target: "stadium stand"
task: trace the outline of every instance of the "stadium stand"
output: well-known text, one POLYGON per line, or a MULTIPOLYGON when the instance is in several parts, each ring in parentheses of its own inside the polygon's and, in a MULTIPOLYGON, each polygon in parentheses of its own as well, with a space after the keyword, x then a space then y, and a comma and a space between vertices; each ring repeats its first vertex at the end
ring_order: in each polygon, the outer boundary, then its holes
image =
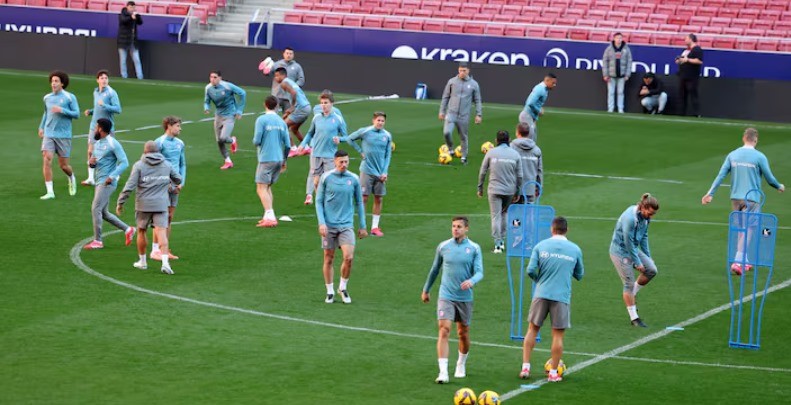
MULTIPOLYGON (((209 16, 216 16, 219 8, 225 7, 225 0, 196 0, 162 1, 136 1, 138 11, 142 13, 153 14, 187 16, 192 9, 192 16, 198 18, 201 24, 207 24, 209 16)), ((126 4, 126 0, 2 0, 0 4, 34 7, 65 8, 82 10, 103 11, 118 13, 126 4)))

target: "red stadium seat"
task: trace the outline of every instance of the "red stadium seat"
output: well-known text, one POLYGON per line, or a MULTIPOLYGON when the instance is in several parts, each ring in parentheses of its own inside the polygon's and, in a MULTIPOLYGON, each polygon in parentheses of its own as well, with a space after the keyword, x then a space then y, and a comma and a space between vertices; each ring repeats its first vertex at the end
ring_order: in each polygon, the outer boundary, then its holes
MULTIPOLYGON (((169 15, 179 15, 183 16, 188 14, 190 9, 190 6, 185 4, 171 4, 173 5, 169 5, 167 10, 169 15)), ((111 0, 111 7, 113 2, 111 0)))
POLYGON ((363 27, 372 28, 382 28, 384 22, 384 18, 380 17, 369 16, 365 16, 362 21, 362 25, 363 27))
POLYGON ((700 33, 702 29, 702 27, 697 25, 682 25, 680 28, 680 32, 687 33, 700 33))
POLYGON ((461 3, 457 2, 443 2, 445 3, 441 3, 440 10, 444 11, 459 12, 461 7, 461 3))
POLYGON ((412 16, 416 17, 427 18, 431 18, 433 15, 433 11, 431 10, 417 9, 412 14, 412 16))
POLYGON ((500 14, 502 6, 503 5, 484 4, 481 8, 481 13, 488 14, 500 14))
POLYGON ((746 50, 755 50, 759 41, 756 39, 738 39, 736 45, 735 49, 746 50))
POLYGON ((514 23, 523 24, 533 24, 538 17, 537 16, 527 15, 517 15, 519 16, 514 16, 513 21, 514 23))
POLYGON ((471 34, 479 34, 477 35, 484 34, 484 33, 486 25, 481 23, 465 23, 463 29, 464 33, 471 34))
POLYGON ((729 26, 734 27, 742 28, 746 29, 750 29, 750 28, 752 21, 748 19, 734 19, 730 22, 729 26))
POLYGON ((664 32, 679 32, 680 26, 673 24, 660 24, 659 27, 659 31, 664 32))
POLYGON ((353 6, 348 4, 337 4, 332 6, 332 12, 339 13, 343 13, 348 14, 352 13, 353 9, 353 6))
POLYGON ((46 3, 47 7, 58 8, 66 8, 67 6, 67 1, 65 0, 47 0, 46 3))
POLYGON ((68 6, 69 8, 78 9, 86 9, 88 4, 88 0, 72 0, 68 1, 68 6))
POLYGON ((588 10, 585 17, 586 19, 595 20, 602 20, 606 19, 607 12, 606 11, 598 10, 588 10))
POLYGON ((549 28, 546 33, 545 36, 546 38, 561 39, 566 39, 568 36, 568 30, 563 28, 549 28))
POLYGON ((637 22, 626 21, 626 22, 619 22, 616 28, 621 31, 637 31, 639 27, 639 23, 637 22))
POLYGON ((204 25, 208 23, 209 12, 208 11, 208 7, 196 4, 192 6, 193 8, 193 12, 192 16, 193 16, 199 19, 200 23, 204 25))
POLYGON ((773 28, 774 22, 772 21, 764 20, 760 19, 752 22, 751 28, 755 29, 770 30, 773 28))
POLYGON ((747 8, 752 9, 756 9, 761 10, 766 9, 768 2, 767 0, 747 0, 747 8))
POLYGON ((484 31, 484 34, 494 36, 503 36, 505 33, 505 26, 500 24, 487 24, 484 31))
POLYGON ((463 3, 463 4, 460 10, 461 12, 468 13, 476 14, 480 13, 481 9, 481 5, 480 4, 468 3, 463 3))
POLYGON ((530 4, 530 0, 510 0, 508 4, 523 6, 529 5, 530 4))
POLYGON ((333 4, 323 3, 314 3, 312 9, 313 10, 315 11, 330 12, 333 10, 334 6, 333 4))
POLYGON ((649 14, 648 13, 640 12, 632 12, 634 13, 629 13, 627 17, 627 21, 639 23, 646 22, 648 21, 649 14))
POLYGON ((776 21, 773 26, 774 30, 791 32, 791 20, 787 21, 776 21))
POLYGON ((307 14, 303 16, 303 23, 306 24, 310 24, 317 25, 321 24, 322 20, 322 16, 318 14, 307 14))
POLYGON ((782 12, 780 20, 783 21, 791 21, 791 9, 790 11, 786 11, 782 12))
POLYGON ((587 19, 578 19, 576 25, 579 27, 591 27, 591 28, 596 26, 596 22, 595 20, 587 19))
POLYGON ((521 13, 521 14, 528 15, 540 16, 543 10, 543 8, 542 7, 532 6, 522 6, 521 13))
POLYGON ((564 13, 565 9, 558 7, 547 7, 542 10, 541 16, 548 17, 556 18, 561 17, 564 13))
POLYGON ((284 22, 287 23, 295 23, 297 24, 302 23, 302 16, 301 14, 288 12, 284 16, 284 22))
POLYGON ((208 16, 216 16, 218 7, 217 6, 217 2, 214 0, 198 0, 198 4, 206 7, 207 9, 208 16))
MULTIPOLYGON (((545 25, 550 25, 554 24, 555 19, 554 17, 546 16, 538 16, 533 19, 534 24, 545 25)), ((516 22, 516 17, 515 20, 516 22)))
POLYGON ((531 0, 530 3, 532 5, 542 7, 549 7, 551 2, 549 1, 551 0, 531 0))
POLYGON ((436 0, 424 0, 421 5, 421 9, 426 10, 435 11, 439 11, 441 7, 441 2, 436 0))
MULTIPOLYGON (((525 35, 530 38, 544 38, 546 34, 547 28, 545 27, 539 27, 533 26, 535 27, 528 27, 526 30, 525 35)), ((508 28, 506 28, 506 36, 511 36, 507 34, 508 28)))
POLYGON ((488 4, 506 5, 507 3, 507 1, 505 0, 488 0, 488 4))
POLYGON ((652 35, 652 42, 657 45, 670 45, 673 37, 673 35, 663 34, 656 34, 652 35))
POLYGON ((517 15, 521 13, 522 11, 522 6, 514 5, 503 5, 501 11, 504 14, 508 14, 517 15))
POLYGON ((404 19, 402 18, 385 18, 382 27, 385 29, 397 30, 401 30, 403 27, 403 23, 404 19))
POLYGON ((107 1, 103 0, 89 0, 87 4, 87 10, 102 11, 106 11, 108 5, 107 1))
POLYGON ((436 21, 426 20, 423 25, 423 29, 424 31, 435 32, 443 32, 445 23, 440 21, 436 21))
POLYGON ((580 19, 584 17, 586 10, 580 9, 569 9, 562 15, 567 18, 580 19))
POLYGON ((672 15, 668 17, 667 24, 682 25, 687 25, 689 21, 689 17, 687 16, 676 15, 672 15))
POLYGON ((360 2, 360 6, 364 8, 370 8, 372 9, 380 7, 380 3, 379 0, 361 0, 360 2))
POLYGON ((731 19, 736 18, 738 18, 738 14, 739 10, 737 10, 724 8, 722 9, 718 9, 716 17, 720 17, 731 18, 731 19))
MULTIPOLYGON (((731 29, 729 26, 728 28, 709 26, 703 26, 700 31, 700 33, 707 34, 717 34, 715 35, 723 34, 724 30, 731 29)), ((740 32, 739 36, 743 30, 744 29, 738 29, 740 32)))
POLYGON ((401 8, 418 9, 421 7, 421 1, 419 0, 401 0, 401 8))
POLYGON ((664 14, 652 14, 654 15, 649 15, 648 20, 649 23, 662 24, 666 23, 668 19, 668 15, 664 14))
POLYGON ((654 12, 658 14, 671 15, 675 14, 676 10, 676 5, 658 4, 654 12))
POLYGON ((678 6, 675 15, 678 16, 683 16, 688 18, 694 15, 697 11, 697 7, 691 6, 678 6))
POLYGON ((650 44, 650 34, 645 33, 641 33, 637 32, 639 33, 633 33, 630 37, 630 43, 637 44, 650 44))
POLYGON ((778 40, 768 39, 761 39, 763 40, 759 40, 757 45, 756 50, 761 51, 777 51, 779 47, 779 42, 778 40))
POLYGON ((715 38, 713 41, 713 46, 714 48, 723 49, 734 49, 736 45, 736 40, 732 38, 715 38))
POLYGON ((126 7, 126 1, 124 0, 110 0, 108 4, 108 8, 107 8, 109 12, 120 13, 122 9, 126 7))
POLYGON ((723 27, 727 27, 731 25, 732 20, 728 18, 718 17, 713 17, 711 20, 710 25, 715 26, 723 27))
POLYGON ((705 3, 707 6, 718 8, 718 9, 726 7, 727 0, 706 0, 705 3))
POLYGON ((607 15, 607 19, 611 21, 619 22, 622 21, 626 21, 627 15, 629 15, 625 12, 619 11, 609 11, 607 15))
POLYGON ((654 13, 656 6, 655 4, 647 4, 642 3, 635 5, 634 10, 635 13, 643 13, 650 14, 654 13))
POLYGON ((677 46, 681 47, 686 46, 686 41, 684 37, 679 35, 678 35, 671 37, 670 45, 673 46, 677 46))
POLYGON ((571 27, 576 26, 576 24, 577 20, 573 18, 558 18, 556 19, 555 20, 554 25, 558 26, 571 27))
POLYGON ((771 21, 776 21, 781 19, 782 12, 781 11, 771 10, 762 10, 759 15, 760 19, 763 19, 771 21))
POLYGON ((505 29, 504 35, 506 36, 513 37, 524 37, 526 36, 530 37, 530 35, 526 33, 526 29, 524 27, 514 26, 507 26, 505 29))
MULTIPOLYGON (((152 14, 163 14, 161 15, 167 14, 167 4, 153 3, 149 5, 149 13, 152 14)), ((89 2, 89 6, 90 8, 90 4, 89 2)), ((91 0, 92 3, 93 0, 91 0)))
POLYGON ((464 25, 463 23, 457 22, 446 22, 444 26, 444 32, 455 33, 463 33, 464 25))
POLYGON ((769 0, 767 7, 767 10, 785 11, 790 9, 789 8, 790 6, 787 0, 769 0))
POLYGON ((322 22, 324 25, 335 26, 342 26, 343 24, 343 16, 341 15, 333 14, 329 14, 324 16, 322 22))
POLYGON ((740 28, 731 27, 722 28, 720 32, 716 32, 716 34, 731 35, 736 36, 740 36, 744 35, 744 29, 740 28))
POLYGON ((602 20, 597 22, 597 27, 600 28, 605 28, 609 29, 614 30, 617 28, 617 22, 602 20))
POLYGON ((590 32, 586 30, 582 29, 571 29, 569 32, 569 38, 573 40, 581 41, 585 41, 589 39, 589 36, 590 32))
POLYGON ((778 51, 787 53, 791 53, 791 41, 786 41, 784 42, 780 42, 778 49, 778 51))
POLYGON ((294 4, 294 9, 297 10, 311 10, 313 5, 312 3, 302 2, 294 4))
POLYGON ((27 0, 25 4, 26 5, 32 7, 45 7, 48 5, 47 4, 46 0, 27 0))
POLYGON ((727 0, 726 5, 727 8, 738 9, 742 9, 746 8, 746 0, 727 0))
POLYGON ((346 26, 358 27, 362 27, 363 18, 362 16, 354 15, 348 15, 343 17, 342 22, 343 25, 346 26))
POLYGON ((423 20, 417 19, 405 19, 403 23, 403 29, 405 30, 418 31, 422 31, 423 27, 423 20))
POLYGON ((458 13, 459 12, 445 11, 439 10, 441 11, 434 11, 432 12, 432 16, 433 18, 442 19, 454 19, 458 13))
POLYGON ((603 31, 591 31, 589 38, 590 41, 601 42, 609 42, 610 40, 610 33, 603 31))
POLYGON ((380 7, 390 9, 395 9, 400 8, 402 4, 400 0, 384 0, 380 1, 380 7))
POLYGON ((414 10, 412 9, 398 8, 399 9, 394 9, 392 15, 397 16, 403 16, 405 17, 412 16, 414 10))
POLYGON ((693 25, 706 26, 710 24, 711 18, 712 17, 704 16, 694 16, 689 19, 689 24, 693 25))
MULTIPOLYGON (((480 14, 479 17, 488 16, 490 16, 489 20, 496 22, 504 22, 509 23, 514 21, 515 17, 516 16, 510 15, 500 15, 502 14, 494 15, 490 15, 480 14)), ((533 19, 532 15, 531 17, 530 15, 530 23, 532 23, 533 19)), ((485 19, 483 18, 478 18, 481 19, 485 19)))
POLYGON ((713 46, 713 39, 710 37, 699 37, 698 40, 698 44, 705 49, 706 48, 712 48, 713 46))
POLYGON ((753 20, 758 18, 759 14, 759 10, 749 9, 742 9, 744 10, 740 10, 738 14, 738 18, 749 19, 753 20))
POLYGON ((761 37, 765 36, 766 32, 765 30, 761 29, 747 29, 744 31, 744 35, 748 37, 761 37))

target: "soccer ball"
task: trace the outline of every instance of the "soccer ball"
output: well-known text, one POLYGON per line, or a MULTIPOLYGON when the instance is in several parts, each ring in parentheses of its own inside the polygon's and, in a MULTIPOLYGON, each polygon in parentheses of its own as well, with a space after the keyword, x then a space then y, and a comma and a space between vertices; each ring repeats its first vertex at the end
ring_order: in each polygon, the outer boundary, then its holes
POLYGON ((488 141, 481 145, 481 151, 484 155, 485 154, 490 150, 494 148, 494 146, 490 141, 489 143, 488 141))
MULTIPOLYGON (((557 372, 558 370, 558 375, 561 376, 563 375, 566 369, 566 366, 562 359, 559 362, 557 372)), ((551 369, 551 359, 552 358, 548 359, 544 366, 545 372, 545 373, 549 373, 551 369)))
POLYGON ((482 392, 478 398, 478 405, 499 405, 500 403, 499 394, 493 391, 489 390, 482 392))
POLYGON ((454 151, 454 153, 455 157, 460 158, 462 157, 462 150, 461 146, 457 146, 454 151))
POLYGON ((394 152, 396 150, 396 146, 395 142, 392 142, 391 140, 391 152, 394 152))
POLYGON ((455 392, 454 397, 454 405, 475 405, 477 401, 476 395, 472 389, 468 388, 461 388, 455 392))
POLYGON ((448 154, 451 152, 446 144, 442 144, 439 148, 438 151, 440 155, 444 154, 448 154))
POLYGON ((268 75, 271 71, 272 68, 274 64, 274 62, 271 57, 268 57, 259 63, 258 69, 261 70, 264 75, 268 75))
POLYGON ((444 154, 440 154, 438 158, 439 163, 444 164, 449 164, 453 159, 453 158, 450 154, 446 153, 442 153, 444 154))

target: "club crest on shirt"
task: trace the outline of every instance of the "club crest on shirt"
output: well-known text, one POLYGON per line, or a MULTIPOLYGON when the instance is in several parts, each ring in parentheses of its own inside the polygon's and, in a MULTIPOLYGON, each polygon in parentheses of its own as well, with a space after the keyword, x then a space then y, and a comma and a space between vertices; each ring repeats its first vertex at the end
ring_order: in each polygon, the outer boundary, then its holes
POLYGON ((352 185, 352 184, 351 180, 347 180, 347 185, 350 185, 348 186, 352 185))
POLYGON ((381 138, 383 139, 381 140, 386 142, 387 141, 387 137, 385 136, 384 136, 381 138))
POLYGON ((225 91, 221 91, 220 94, 221 96, 225 96, 225 91))
POLYGON ((465 252, 468 254, 472 253, 471 252, 471 250, 469 247, 465 249, 465 252))
POLYGON ((549 252, 545 251, 541 251, 539 255, 540 258, 545 259, 549 258, 550 255, 549 252))

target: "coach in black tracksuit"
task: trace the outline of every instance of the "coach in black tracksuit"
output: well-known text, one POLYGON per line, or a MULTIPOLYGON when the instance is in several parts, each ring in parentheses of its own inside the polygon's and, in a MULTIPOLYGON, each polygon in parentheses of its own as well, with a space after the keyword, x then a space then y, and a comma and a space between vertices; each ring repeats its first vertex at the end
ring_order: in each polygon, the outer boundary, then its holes
POLYGON ((117 44, 119 55, 121 76, 127 79, 127 55, 131 53, 138 79, 143 79, 142 65, 140 60, 139 51, 137 47, 137 36, 138 26, 143 24, 142 16, 136 12, 136 5, 134 1, 128 1, 125 8, 120 11, 119 18, 119 23, 117 39, 117 44))
POLYGON ((687 103, 689 98, 692 105, 691 116, 700 116, 699 110, 698 89, 700 75, 703 62, 703 52, 701 48, 697 43, 696 35, 690 33, 685 39, 687 47, 675 61, 679 66, 680 92, 682 102, 680 115, 687 115, 687 103))

